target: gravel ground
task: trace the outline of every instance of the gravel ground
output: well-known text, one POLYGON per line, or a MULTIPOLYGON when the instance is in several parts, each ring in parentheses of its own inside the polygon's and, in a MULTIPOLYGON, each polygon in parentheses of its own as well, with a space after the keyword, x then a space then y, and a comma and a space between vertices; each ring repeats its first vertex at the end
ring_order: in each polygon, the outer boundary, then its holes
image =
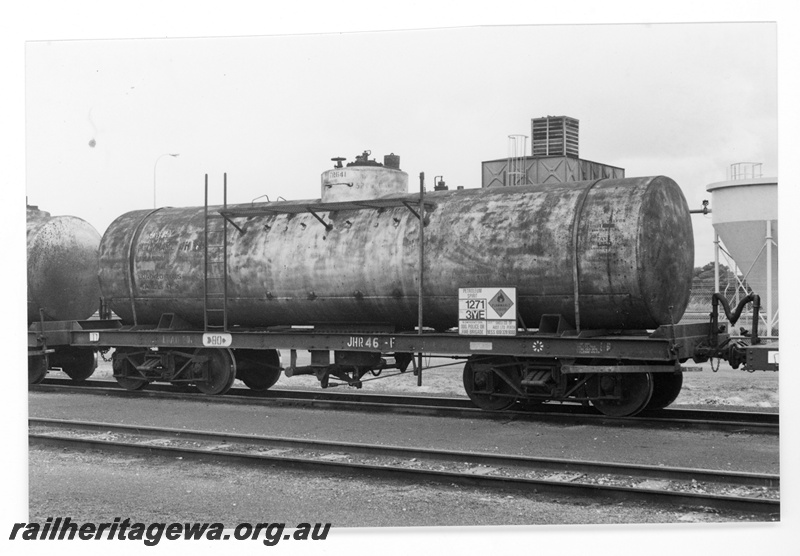
POLYGON ((195 429, 244 434, 458 450, 504 453, 536 457, 569 457, 582 460, 601 460, 614 462, 703 468, 750 472, 779 473, 778 438, 770 435, 676 429, 647 429, 636 427, 602 427, 594 425, 566 425, 510 420, 506 421, 351 411, 242 404, 213 404, 192 400, 139 399, 39 392, 30 392, 29 397, 30 417, 69 418, 103 422, 195 429))
POLYGON ((733 521, 763 521, 765 517, 691 509, 649 507, 642 504, 601 502, 585 499, 491 491, 454 485, 420 484, 353 476, 328 476, 298 472, 281 468, 231 468, 223 465, 180 461, 163 457, 131 457, 88 452, 72 452, 49 448, 35 448, 30 451, 31 486, 30 521, 44 521, 47 517, 60 515, 83 521, 110 521, 118 515, 144 522, 167 521, 221 521, 230 527, 240 522, 284 522, 290 525, 306 521, 329 522, 335 527, 443 526, 726 522, 733 521))
MULTIPOLYGON (((409 555, 414 554, 486 554, 518 552, 522 548, 533 554, 593 554, 606 555, 673 554, 678 546, 684 554, 754 554, 758 548, 785 547, 785 542, 776 539, 775 523, 755 523, 764 518, 678 507, 661 508, 629 503, 606 503, 577 498, 561 499, 548 495, 490 491, 454 485, 419 484, 350 476, 325 476, 275 468, 232 468, 218 464, 201 464, 161 457, 125 457, 95 453, 33 448, 30 452, 30 521, 42 521, 52 516, 70 516, 74 522, 111 522, 116 516, 146 523, 223 523, 229 528, 241 523, 285 523, 288 531, 300 523, 332 523, 327 540, 303 543, 287 540, 269 550, 282 549, 297 553, 409 555)), ((219 554, 219 549, 260 552, 266 549, 261 542, 211 543, 161 542, 162 549, 219 554)), ((112 549, 153 550, 138 543, 86 543, 53 546, 102 551, 112 549)), ((50 544, 40 544, 36 547, 51 549, 50 544)))

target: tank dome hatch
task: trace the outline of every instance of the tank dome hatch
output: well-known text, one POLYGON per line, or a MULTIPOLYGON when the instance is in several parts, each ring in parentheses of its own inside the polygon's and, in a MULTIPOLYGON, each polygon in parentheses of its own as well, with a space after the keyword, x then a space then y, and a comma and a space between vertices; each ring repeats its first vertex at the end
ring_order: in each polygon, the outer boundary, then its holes
POLYGON ((400 169, 400 157, 393 153, 384 156, 384 162, 380 163, 374 159, 370 159, 371 151, 366 149, 361 155, 356 155, 354 161, 342 164, 346 159, 342 157, 337 157, 330 159, 337 164, 331 169, 327 170, 321 174, 321 201, 328 202, 366 200, 379 198, 391 195, 408 193, 408 174, 400 169))

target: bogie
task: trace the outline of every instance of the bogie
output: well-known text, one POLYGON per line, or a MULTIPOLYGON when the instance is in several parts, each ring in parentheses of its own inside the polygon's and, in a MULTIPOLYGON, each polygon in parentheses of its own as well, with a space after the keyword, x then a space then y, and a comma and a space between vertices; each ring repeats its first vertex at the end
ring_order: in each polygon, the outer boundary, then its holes
POLYGON ((675 373, 653 373, 653 394, 645 409, 650 410, 662 409, 668 406, 674 402, 681 392, 683 381, 683 373, 677 372, 675 373))
POLYGON ((514 404, 521 393, 519 388, 520 376, 520 366, 514 357, 502 357, 488 358, 472 357, 465 364, 463 374, 463 380, 466 393, 475 405, 483 409, 497 411, 508 409, 514 404))
POLYGON ((682 381, 682 373, 647 372, 649 366, 641 364, 639 372, 606 372, 616 368, 597 360, 569 361, 569 372, 562 372, 562 362, 555 359, 476 356, 469 359, 464 368, 463 379, 466 392, 475 405, 484 409, 497 411, 507 409, 520 402, 527 406, 548 401, 589 403, 601 413, 615 417, 632 416, 644 410, 665 407, 677 398, 682 381), (581 372, 584 365, 586 372, 581 372))
POLYGON ((597 374, 591 377, 587 383, 587 390, 591 398, 592 405, 603 414, 614 417, 633 416, 643 410, 651 399, 653 392, 653 373, 620 373, 618 374, 597 374))
POLYGON ((240 379, 248 388, 257 391, 266 391, 279 380, 282 370, 280 356, 277 350, 240 350, 233 350, 236 366, 236 378, 240 379))
POLYGON ((58 349, 49 359, 50 367, 59 368, 74 381, 81 382, 89 378, 95 372, 97 365, 97 355, 93 350, 82 348, 76 348, 67 346, 58 349))
POLYGON ((149 382, 160 381, 170 382, 182 389, 193 386, 200 392, 213 395, 224 394, 230 389, 236 376, 236 365, 230 349, 199 349, 191 351, 175 350, 157 350, 122 348, 116 350, 113 357, 114 377, 124 389, 137 390, 144 388, 149 382))
POLYGON ((196 380, 195 387, 203 393, 213 395, 220 395, 226 393, 232 386, 236 376, 236 363, 230 349, 202 349, 197 351, 191 362, 192 376, 202 375, 204 379, 196 380))
POLYGON ((44 379, 47 373, 48 367, 47 355, 28 355, 29 370, 28 383, 32 385, 41 383, 44 379))
POLYGON ((113 376, 121 387, 128 390, 141 390, 148 384, 148 380, 144 376, 137 368, 144 360, 145 351, 117 348, 112 357, 112 362, 113 376))

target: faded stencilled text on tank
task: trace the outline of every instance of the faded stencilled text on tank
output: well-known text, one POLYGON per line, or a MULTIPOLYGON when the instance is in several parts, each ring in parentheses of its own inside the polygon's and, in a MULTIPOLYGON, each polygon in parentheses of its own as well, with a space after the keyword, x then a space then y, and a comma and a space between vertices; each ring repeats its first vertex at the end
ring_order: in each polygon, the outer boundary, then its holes
POLYGON ((168 293, 180 291, 188 269, 201 263, 204 251, 204 243, 202 238, 190 238, 163 230, 158 230, 143 234, 137 245, 137 257, 138 261, 136 277, 136 283, 141 293, 154 293, 163 292, 168 293), (186 269, 181 264, 177 262, 185 262, 186 269), (182 261, 188 254, 189 260, 182 261))
POLYGON ((610 221, 601 223, 598 227, 594 227, 588 231, 587 238, 590 248, 603 249, 608 250, 612 248, 619 234, 619 224, 625 222, 620 218, 614 218, 610 221))

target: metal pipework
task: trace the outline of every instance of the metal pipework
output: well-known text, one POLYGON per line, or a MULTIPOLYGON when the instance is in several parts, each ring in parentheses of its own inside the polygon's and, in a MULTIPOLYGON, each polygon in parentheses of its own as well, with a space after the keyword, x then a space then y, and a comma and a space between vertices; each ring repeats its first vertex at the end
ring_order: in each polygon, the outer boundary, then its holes
POLYGON ((712 336, 711 341, 712 346, 717 345, 717 335, 719 331, 718 316, 718 309, 721 304, 728 321, 733 325, 737 322, 746 305, 752 301, 753 303, 753 313, 751 333, 751 344, 756 345, 760 343, 760 339, 758 333, 758 324, 759 320, 758 316, 760 309, 760 296, 754 293, 751 293, 742 299, 734 311, 732 311, 726 298, 721 293, 713 293, 712 298, 711 327, 712 336))
POLYGON ((701 214, 705 215, 713 213, 712 212, 712 211, 708 206, 710 201, 706 200, 702 200, 702 209, 698 209, 690 210, 691 215, 692 214, 701 214))

